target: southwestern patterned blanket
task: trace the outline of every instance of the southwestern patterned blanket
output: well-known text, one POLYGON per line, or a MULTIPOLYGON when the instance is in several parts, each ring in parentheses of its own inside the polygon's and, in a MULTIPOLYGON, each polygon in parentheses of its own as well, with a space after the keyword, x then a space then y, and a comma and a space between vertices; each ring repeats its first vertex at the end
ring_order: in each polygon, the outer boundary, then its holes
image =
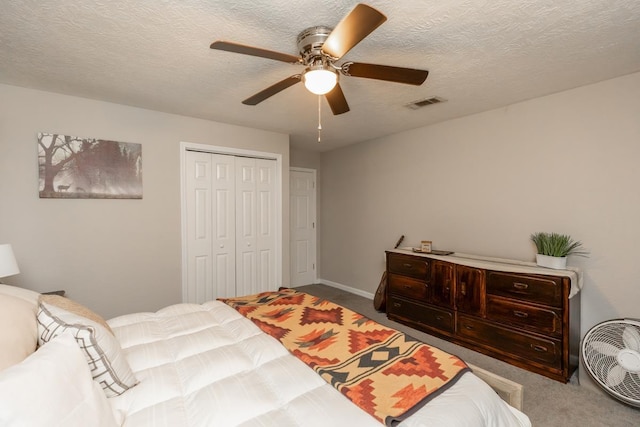
POLYGON ((324 299, 291 289, 282 289, 276 292, 267 292, 244 297, 220 299, 256 324, 261 330, 277 339, 291 352, 354 403, 375 418, 389 426, 397 424, 454 383, 469 368, 462 360, 439 349, 428 345, 394 329, 386 327, 353 311, 324 299))

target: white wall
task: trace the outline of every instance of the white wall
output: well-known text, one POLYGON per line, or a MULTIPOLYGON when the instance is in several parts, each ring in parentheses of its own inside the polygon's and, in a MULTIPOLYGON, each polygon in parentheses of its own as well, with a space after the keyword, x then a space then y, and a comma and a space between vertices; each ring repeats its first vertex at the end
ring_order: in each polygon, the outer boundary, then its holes
MULTIPOLYGON (((637 259, 640 229, 640 72, 631 75, 410 131, 325 153, 322 157, 322 279, 374 293, 384 266, 384 250, 391 247, 401 234, 406 234, 406 244, 417 244, 422 239, 433 240, 434 248, 530 261, 535 260, 535 248, 528 238, 533 231, 564 232, 581 241, 591 253, 589 258, 570 257, 569 264, 583 268, 585 277, 582 299, 582 333, 601 320, 626 316, 640 318, 640 264, 637 259)), ((431 106, 411 114, 429 114, 431 106)))
POLYGON ((319 152, 292 147, 290 149, 290 166, 303 168, 314 169, 319 170, 321 162, 321 153, 319 152))
POLYGON ((289 141, 287 135, 235 126, 96 101, 4 85, 0 87, 0 243, 12 243, 22 274, 3 279, 7 283, 41 291, 65 289, 68 296, 87 305, 106 317, 137 311, 149 311, 181 301, 180 148, 181 141, 240 148, 281 154, 283 159, 283 284, 289 284, 289 141), (99 138, 143 144, 143 200, 38 199, 37 132, 56 132, 68 135, 99 138))

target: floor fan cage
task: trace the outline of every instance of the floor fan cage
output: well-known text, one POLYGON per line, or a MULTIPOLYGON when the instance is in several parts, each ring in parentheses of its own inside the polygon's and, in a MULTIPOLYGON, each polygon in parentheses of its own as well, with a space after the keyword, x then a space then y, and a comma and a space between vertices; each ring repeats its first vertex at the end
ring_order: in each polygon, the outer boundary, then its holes
POLYGON ((640 319, 616 319, 602 322, 596 325, 589 330, 583 339, 582 346, 582 356, 585 368, 589 374, 604 390, 617 399, 632 406, 640 407, 640 319))

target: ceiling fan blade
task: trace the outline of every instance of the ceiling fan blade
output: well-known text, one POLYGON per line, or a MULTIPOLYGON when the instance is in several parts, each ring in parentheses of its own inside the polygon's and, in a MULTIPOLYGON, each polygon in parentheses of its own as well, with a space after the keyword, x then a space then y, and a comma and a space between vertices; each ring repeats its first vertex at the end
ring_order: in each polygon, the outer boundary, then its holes
POLYGON ((421 85, 427 78, 429 72, 425 70, 414 69, 372 64, 348 62, 343 64, 341 70, 343 74, 350 76, 367 78, 414 85, 421 85))
POLYGON ((250 97, 241 102, 246 105, 256 105, 261 102, 272 96, 293 85, 300 82, 302 76, 298 75, 293 75, 273 85, 250 97))
POLYGON ((278 52, 244 45, 232 42, 222 41, 215 41, 210 46, 211 49, 222 50, 237 53, 254 56, 280 61, 290 63, 300 63, 301 59, 296 56, 278 52))
POLYGON ((379 26, 387 20, 386 16, 370 6, 363 4, 358 4, 350 13, 341 20, 331 33, 322 46, 322 51, 326 54, 336 59, 340 58, 344 55, 379 26))
POLYGON ((339 115, 350 111, 350 109, 343 92, 338 82, 335 87, 329 92, 325 96, 334 115, 339 115))

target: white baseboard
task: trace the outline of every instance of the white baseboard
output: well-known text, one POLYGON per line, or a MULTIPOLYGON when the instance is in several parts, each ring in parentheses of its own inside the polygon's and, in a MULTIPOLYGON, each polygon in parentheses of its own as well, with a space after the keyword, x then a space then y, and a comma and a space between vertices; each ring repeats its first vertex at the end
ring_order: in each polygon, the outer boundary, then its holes
POLYGON ((373 300, 375 294, 345 285, 335 282, 324 279, 319 279, 318 282, 322 284, 343 290, 363 297, 368 299, 373 300))

